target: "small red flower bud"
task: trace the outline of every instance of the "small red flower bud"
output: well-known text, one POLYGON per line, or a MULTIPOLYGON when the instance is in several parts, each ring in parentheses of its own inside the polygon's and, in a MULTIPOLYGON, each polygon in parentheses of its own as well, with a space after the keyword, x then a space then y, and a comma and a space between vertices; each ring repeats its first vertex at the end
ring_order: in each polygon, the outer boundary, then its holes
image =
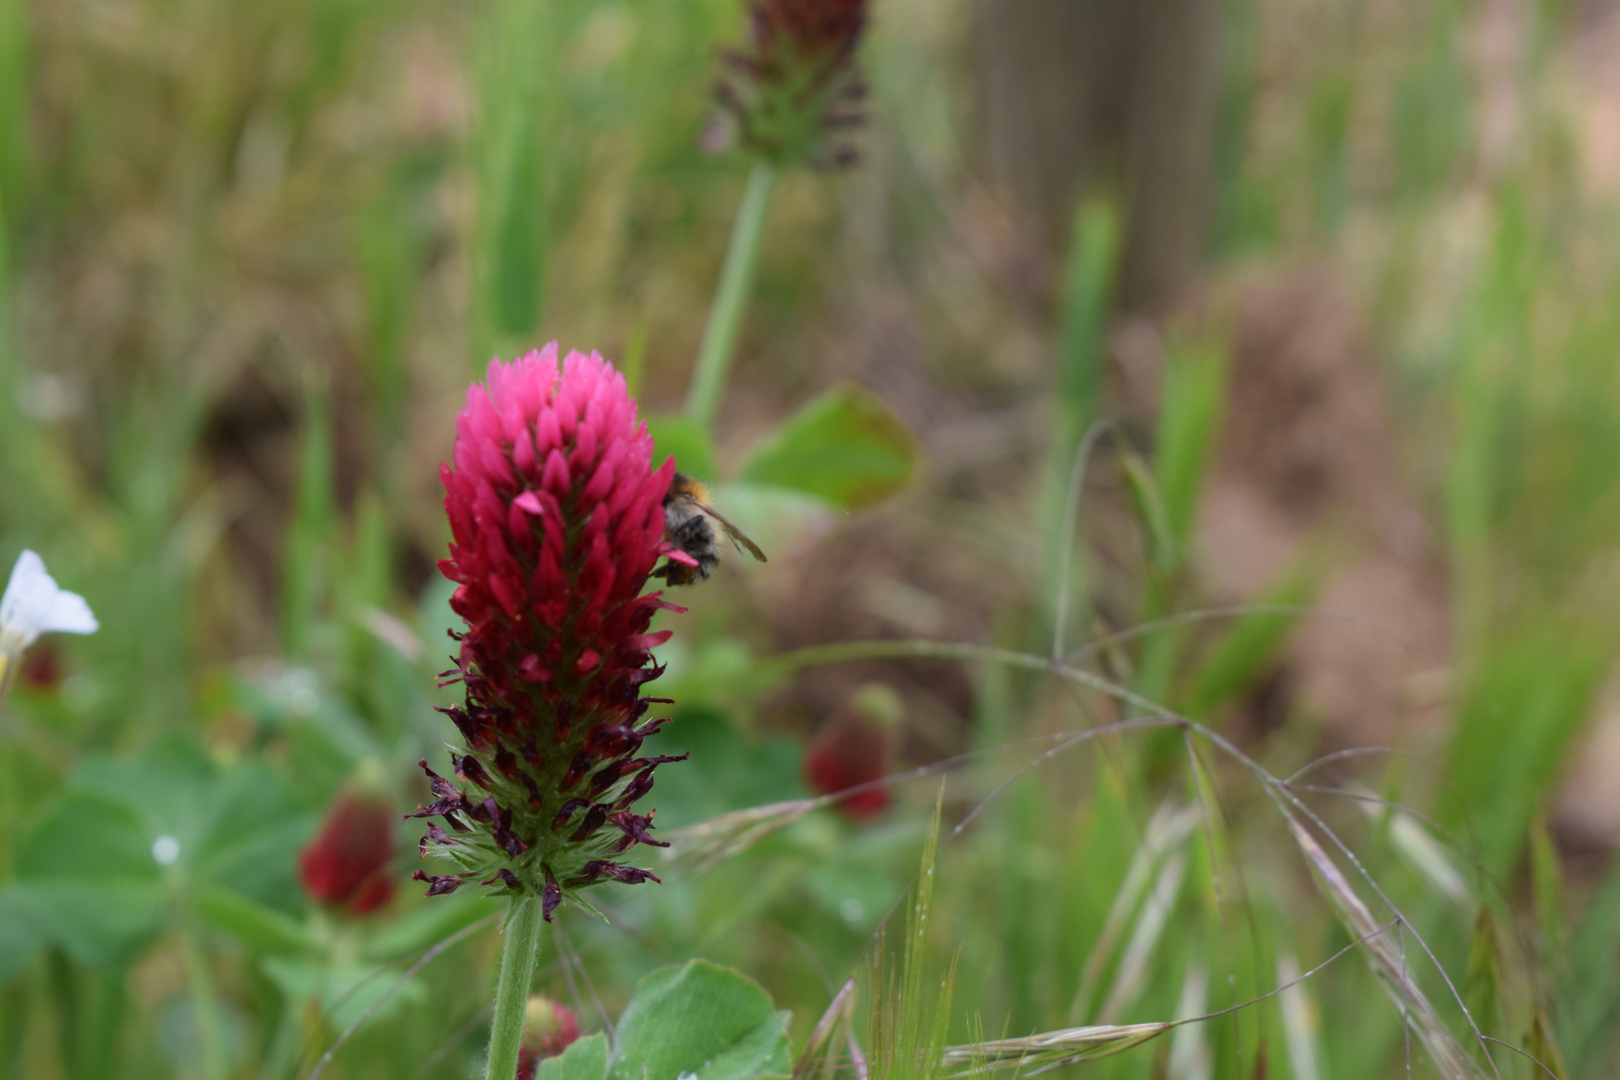
POLYGON ((299 878, 306 892, 319 903, 344 910, 352 916, 363 916, 384 907, 392 898, 397 884, 390 868, 394 853, 393 831, 397 812, 388 797, 362 783, 351 783, 333 800, 321 829, 299 855, 299 878))
POLYGON ((576 1015, 568 1008, 541 994, 530 995, 526 1006, 516 1076, 515 1080, 534 1080, 540 1061, 559 1055, 580 1036, 576 1015))
POLYGON ((665 720, 645 717, 653 699, 640 698, 640 688, 662 671, 650 653, 670 632, 648 633, 654 613, 670 606, 645 588, 658 562, 672 550, 666 540, 664 499, 675 471, 673 459, 652 467, 652 441, 621 376, 597 354, 570 353, 560 364, 555 343, 511 363, 491 362, 486 383, 473 385, 458 419, 453 468, 441 467, 453 542, 439 569, 458 585, 450 605, 465 620, 453 677, 465 685, 465 704, 446 710, 465 740, 466 754, 453 754, 454 782, 425 768, 434 800, 411 817, 442 816, 453 832, 431 829, 420 848, 457 863, 458 874, 428 876, 431 894, 446 894, 468 880, 542 896, 548 920, 566 892, 604 879, 634 884, 652 875, 611 860, 636 843, 659 845, 649 834, 652 814, 629 814, 629 805, 651 790, 654 767, 680 758, 641 754, 642 744, 665 720))
MULTIPOLYGON (((804 757, 804 775, 807 785, 821 795, 832 795, 881 780, 889 771, 893 740, 892 730, 901 718, 902 705, 897 695, 887 687, 872 683, 858 691, 851 706, 839 712, 815 734, 804 757)), ((888 787, 874 786, 844 798, 839 805, 850 818, 862 821, 879 815, 891 804, 888 787)))
POLYGON ((20 683, 34 693, 49 693, 58 689, 64 678, 64 667, 60 653, 51 641, 47 640, 36 645, 25 655, 19 667, 18 676, 20 683))

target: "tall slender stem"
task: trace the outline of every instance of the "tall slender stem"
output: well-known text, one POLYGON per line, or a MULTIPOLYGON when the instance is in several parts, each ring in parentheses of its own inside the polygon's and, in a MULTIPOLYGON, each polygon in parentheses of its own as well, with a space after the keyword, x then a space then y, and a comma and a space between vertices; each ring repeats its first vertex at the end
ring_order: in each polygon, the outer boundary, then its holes
POLYGON ((757 264, 762 232, 777 174, 775 166, 762 162, 754 166, 735 220, 717 291, 710 310, 685 409, 688 417, 707 432, 716 412, 757 264))
POLYGON ((530 982, 538 954, 540 933, 544 923, 540 896, 524 895, 512 900, 504 926, 504 939, 492 1021, 486 1080, 510 1080, 516 1073, 525 1010, 530 982))
POLYGON ((293 994, 284 998, 281 1012, 263 1063, 259 1072, 259 1080, 284 1080, 292 1074, 296 1065, 304 1018, 310 1003, 309 997, 293 994))

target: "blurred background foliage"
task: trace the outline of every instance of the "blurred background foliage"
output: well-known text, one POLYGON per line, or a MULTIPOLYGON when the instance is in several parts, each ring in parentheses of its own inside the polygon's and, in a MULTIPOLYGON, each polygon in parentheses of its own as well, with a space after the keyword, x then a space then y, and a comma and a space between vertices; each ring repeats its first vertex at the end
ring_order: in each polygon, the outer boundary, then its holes
MULTIPOLYGON (((947 827, 1000 790, 964 832, 940 840, 932 961, 956 970, 949 1039, 1199 1015, 1262 995, 1353 941, 1252 775, 1176 732, 1121 735, 1041 760, 1053 735, 1130 715, 1100 695, 989 663, 875 658, 753 679, 771 652, 860 639, 929 638, 1064 656, 1216 727, 1280 776, 1355 746, 1300 779, 1297 790, 1354 849, 1387 895, 1363 894, 1381 925, 1400 904, 1402 953, 1477 1067, 1490 1071, 1462 1016, 1570 1078, 1613 1074, 1620 998, 1620 716, 1612 676, 1620 607, 1620 8, 1606 0, 874 0, 863 62, 869 118, 852 171, 785 175, 772 204, 753 302, 710 448, 684 441, 680 456, 772 558, 685 594, 660 691, 680 702, 666 741, 694 758, 659 775, 662 830, 805 794, 804 745, 877 681, 898 694, 887 765, 895 771, 972 753, 946 786, 947 827), (1455 999, 1415 944, 1416 931, 1452 978, 1455 999)), ((437 475, 463 390, 488 359, 557 339, 620 363, 655 417, 678 411, 747 165, 699 150, 721 52, 745 32, 737 0, 281 0, 0 0, 0 560, 31 546, 101 617, 95 637, 43 642, 0 718, 0 1077, 297 1076, 395 983, 324 1076, 459 1077, 479 1068, 496 936, 486 900, 398 898, 364 919, 320 910, 299 891, 295 861, 346 776, 380 762, 403 811, 424 796, 415 760, 439 754, 448 588, 433 569, 446 541, 437 475)), ((612 927, 567 914, 538 981, 597 1029, 649 969, 698 955, 738 966, 768 987, 801 1042, 910 882, 938 781, 900 782, 876 816, 812 812, 714 866, 671 863, 664 884, 609 895, 612 927)), ((1119 1077, 1392 1076, 1435 1074, 1360 956, 1259 1005, 1075 1070, 1119 1077)), ((1500 1076, 1547 1075, 1497 1046, 1500 1076)), ((398 872, 408 874, 419 829, 400 826, 398 872)))

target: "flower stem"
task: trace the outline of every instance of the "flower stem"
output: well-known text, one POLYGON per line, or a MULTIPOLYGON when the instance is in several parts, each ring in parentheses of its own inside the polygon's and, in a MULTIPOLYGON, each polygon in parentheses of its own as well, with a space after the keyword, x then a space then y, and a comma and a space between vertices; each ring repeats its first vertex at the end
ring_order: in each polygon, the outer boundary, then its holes
POLYGON ((537 958, 541 930, 544 924, 541 898, 533 895, 523 895, 512 900, 504 926, 504 939, 491 1027, 491 1036, 485 1080, 510 1080, 516 1073, 524 1016, 530 982, 537 958))
POLYGON ((293 1074, 297 1059, 304 1018, 311 1000, 303 995, 289 995, 284 999, 281 1012, 264 1061, 259 1073, 259 1080, 284 1080, 293 1074))
POLYGON ((757 264, 762 232, 777 174, 774 166, 760 161, 753 167, 734 224, 717 291, 709 314, 686 405, 687 416, 707 432, 716 412, 757 264))

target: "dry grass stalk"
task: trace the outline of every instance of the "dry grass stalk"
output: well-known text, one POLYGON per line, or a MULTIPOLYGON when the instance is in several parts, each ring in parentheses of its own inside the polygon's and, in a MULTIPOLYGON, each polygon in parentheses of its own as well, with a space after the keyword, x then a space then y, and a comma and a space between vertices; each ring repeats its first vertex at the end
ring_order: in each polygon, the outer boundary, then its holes
POLYGON ((856 980, 852 978, 846 982, 820 1018, 794 1068, 791 1080, 829 1080, 838 1070, 838 1049, 851 1029, 855 1008, 856 980))
POLYGON ((1287 814, 1287 822, 1294 839, 1305 856, 1322 891, 1348 930, 1362 941, 1371 966, 1390 997, 1416 1033, 1444 1080, 1477 1080, 1482 1075, 1410 975, 1403 956, 1390 944, 1382 929, 1331 859, 1299 821, 1287 814))
POLYGON ((1124 1025, 1098 1025, 1065 1029, 1023 1037, 994 1040, 945 1048, 941 1064, 947 1068, 975 1067, 981 1069, 1019 1068, 1025 1075, 1034 1075, 1072 1064, 1103 1057, 1138 1046, 1172 1029, 1175 1025, 1169 1021, 1124 1025))
POLYGON ((664 863, 684 866, 696 875, 726 860, 738 856, 772 833, 794 823, 813 811, 836 800, 836 796, 829 796, 768 804, 727 813, 665 834, 672 846, 664 851, 664 863))

